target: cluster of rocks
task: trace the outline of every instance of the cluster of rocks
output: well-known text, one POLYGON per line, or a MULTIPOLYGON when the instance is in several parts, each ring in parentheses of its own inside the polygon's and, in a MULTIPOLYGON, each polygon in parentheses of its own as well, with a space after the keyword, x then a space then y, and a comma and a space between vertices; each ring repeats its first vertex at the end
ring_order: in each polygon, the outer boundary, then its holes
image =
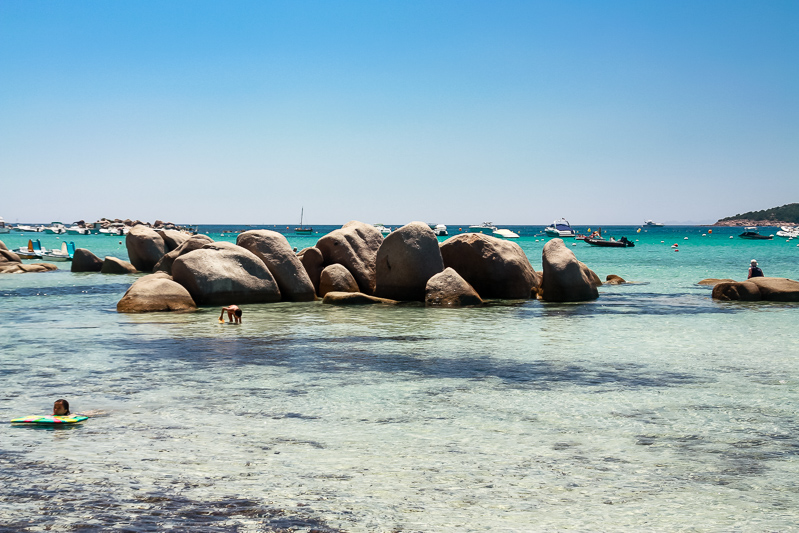
POLYGON ((7 248, 7 246, 0 240, 0 273, 18 273, 41 272, 56 270, 57 266, 50 263, 39 263, 25 264, 17 254, 7 248))
POLYGON ((435 306, 480 305, 485 299, 520 299, 539 298, 556 302, 593 300, 598 297, 597 287, 602 284, 597 275, 577 259, 559 238, 546 243, 542 254, 543 272, 536 273, 519 245, 482 234, 464 234, 453 237, 440 244, 428 224, 413 222, 384 237, 373 225, 353 221, 319 239, 316 245, 296 253, 282 234, 268 230, 250 230, 238 235, 236 243, 216 242, 204 235, 189 236, 176 231, 152 229, 142 225, 133 227, 127 235, 126 244, 131 264, 136 270, 155 273, 136 280, 116 307, 121 312, 188 310, 200 305, 250 304, 283 301, 312 301, 321 296, 325 303, 341 304, 419 302, 435 306))
POLYGON ((706 279, 699 282, 700 285, 713 285, 712 298, 723 301, 748 301, 799 302, 799 281, 784 278, 762 277, 755 277, 741 282, 730 279, 706 279))
POLYGON ((147 222, 143 222, 139 220, 124 219, 109 219, 104 217, 93 223, 87 223, 83 220, 77 221, 76 225, 83 228, 107 229, 112 227, 112 225, 117 225, 122 224, 129 227, 133 227, 140 225, 150 227, 154 229, 177 230, 181 230, 183 228, 171 222, 165 222, 158 220, 152 223, 147 222))

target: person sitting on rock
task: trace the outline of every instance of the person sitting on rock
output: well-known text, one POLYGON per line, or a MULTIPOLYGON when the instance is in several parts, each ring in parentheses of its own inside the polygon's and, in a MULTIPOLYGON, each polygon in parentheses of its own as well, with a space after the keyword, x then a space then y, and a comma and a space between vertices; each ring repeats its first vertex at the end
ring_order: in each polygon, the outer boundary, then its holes
POLYGON ((54 402, 53 411, 53 416, 65 416, 70 415, 69 404, 67 400, 63 399, 59 399, 54 402))
POLYGON ((227 310, 229 322, 234 322, 240 324, 242 321, 242 311, 238 306, 234 305, 229 305, 231 306, 223 307, 219 319, 220 322, 224 322, 223 317, 227 310))
POLYGON ((756 259, 752 259, 750 263, 750 267, 748 273, 748 279, 754 277, 764 277, 762 270, 758 266, 756 259))

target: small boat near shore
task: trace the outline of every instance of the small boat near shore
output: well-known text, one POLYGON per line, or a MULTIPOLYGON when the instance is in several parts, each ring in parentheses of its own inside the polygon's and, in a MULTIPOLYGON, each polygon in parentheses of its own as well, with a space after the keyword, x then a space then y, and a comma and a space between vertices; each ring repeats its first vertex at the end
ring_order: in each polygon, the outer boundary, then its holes
POLYGON ((20 259, 41 259, 43 252, 39 238, 35 241, 29 239, 28 245, 16 249, 10 250, 14 253, 20 257, 20 259))
POLYGON ((740 238, 754 240, 772 240, 774 235, 763 235, 758 232, 756 227, 752 226, 750 227, 745 227, 744 232, 738 235, 740 238))
POLYGON ((604 247, 615 247, 620 248, 629 247, 633 247, 636 245, 623 236, 618 241, 611 237, 610 239, 598 238, 586 237, 582 240, 587 243, 593 246, 604 247))
POLYGON ((518 234, 508 229, 497 229, 491 234, 495 237, 503 238, 508 239, 514 239, 519 238, 518 234))
POLYGON ((63 242, 60 249, 54 249, 50 250, 42 249, 41 258, 51 261, 71 261, 73 258, 75 250, 75 242, 63 242))

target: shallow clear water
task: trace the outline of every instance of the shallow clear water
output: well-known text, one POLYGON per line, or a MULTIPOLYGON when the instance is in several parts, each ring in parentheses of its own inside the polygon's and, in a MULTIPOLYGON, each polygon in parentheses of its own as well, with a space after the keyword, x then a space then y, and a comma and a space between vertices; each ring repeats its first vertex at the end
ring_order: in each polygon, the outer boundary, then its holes
MULTIPOLYGON (((98 415, 74 429, 41 430, 0 423, 0 525, 13 529, 114 528, 137 531, 183 530, 476 531, 577 530, 790 531, 799 520, 799 333, 799 305, 765 303, 743 304, 713 302, 708 288, 695 285, 702 277, 744 277, 750 258, 758 259, 767 275, 798 278, 796 241, 748 242, 727 238, 737 230, 715 229, 712 237, 701 237, 702 228, 666 228, 640 233, 634 249, 571 248, 601 276, 615 273, 637 284, 601 287, 599 300, 585 304, 506 303, 467 309, 428 309, 421 306, 339 308, 310 302, 245 306, 242 326, 219 325, 217 308, 186 314, 117 315, 114 305, 136 277, 58 272, 0 276, 0 401, 0 420, 48 411, 56 398, 69 398, 74 412, 91 411, 98 415)), ((97 254, 127 257, 117 238, 82 237, 97 254)), ((528 228, 520 243, 538 270, 543 239, 533 236, 539 228, 528 228)), ((288 237, 301 248, 319 237, 288 237)), ((636 228, 621 228, 629 238, 636 228)))

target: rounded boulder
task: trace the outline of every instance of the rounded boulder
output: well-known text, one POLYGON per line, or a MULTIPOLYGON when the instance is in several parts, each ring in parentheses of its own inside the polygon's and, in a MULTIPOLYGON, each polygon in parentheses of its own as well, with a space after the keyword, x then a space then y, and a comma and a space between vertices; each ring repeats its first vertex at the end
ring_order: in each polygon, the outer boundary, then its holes
POLYGON ((452 268, 467 282, 472 286, 482 299, 529 299, 537 286, 537 278, 534 270, 518 243, 503 240, 479 233, 468 233, 452 237, 443 242, 440 247, 444 267, 452 268))
POLYGON ((195 310, 197 306, 188 291, 181 285, 175 282, 166 273, 158 273, 145 276, 134 282, 117 305, 117 311, 123 313, 159 312, 166 311, 188 311, 195 310))
POLYGON ((758 301, 762 299, 761 293, 757 285, 748 281, 742 282, 720 282, 714 285, 712 291, 712 298, 717 300, 726 301, 758 301))
POLYGON ((106 274, 125 274, 136 273, 137 269, 129 262, 110 256, 106 256, 102 263, 100 272, 106 274))
POLYGON ((334 264, 328 266, 323 269, 320 278, 319 296, 323 297, 330 292, 359 292, 358 285, 351 273, 342 265, 338 264, 334 264))
POLYGON ((208 243, 201 248, 182 255, 175 260, 172 266, 172 275, 174 280, 186 288, 197 305, 221 305, 277 302, 281 299, 280 289, 262 260, 249 251, 234 244, 226 242, 208 243))
POLYGON ((240 234, 237 239, 237 245, 248 250, 261 259, 275 279, 283 299, 289 301, 313 301, 316 297, 316 292, 313 284, 303 265, 288 242, 285 236, 277 232, 269 230, 252 230, 240 234))
POLYGON ((481 298, 471 285, 465 280, 452 268, 446 268, 441 272, 431 277, 426 284, 425 297, 425 301, 426 305, 448 307, 479 305, 483 303, 481 298))
POLYGON ((542 298, 547 301, 556 302, 576 302, 593 300, 598 298, 598 291, 594 280, 596 275, 584 264, 576 259, 575 255, 564 243, 562 239, 556 238, 546 242, 542 252, 542 264, 543 268, 542 283, 542 298))
POLYGON ((126 237, 126 246, 131 264, 140 271, 145 272, 151 272, 160 259, 166 254, 167 250, 163 239, 159 233, 149 227, 142 225, 136 225, 130 229, 126 237))
POLYGON ((71 272, 101 272, 103 261, 90 251, 82 248, 79 248, 74 251, 71 267, 71 272))
POLYGON ((429 225, 421 222, 412 222, 392 232, 384 238, 377 252, 375 278, 376 283, 375 296, 404 301, 424 301, 427 281, 433 276, 443 271, 444 267, 438 240, 429 225))
POLYGON ((321 273, 325 267, 324 264, 324 258, 321 251, 315 247, 309 247, 300 251, 297 256, 303 266, 311 281, 317 294, 321 296, 320 289, 320 281, 321 273))
POLYGON ((178 246, 178 247, 164 255, 153 268, 154 272, 162 271, 171 274, 172 265, 177 258, 192 251, 200 249, 207 244, 215 242, 206 235, 197 234, 192 236, 178 246))
POLYGON ((357 221, 350 221, 339 229, 335 230, 319 239, 316 246, 322 253, 325 264, 339 263, 343 265, 352 273, 362 292, 370 295, 375 293, 375 265, 377 252, 383 240, 382 234, 374 226, 357 221))

